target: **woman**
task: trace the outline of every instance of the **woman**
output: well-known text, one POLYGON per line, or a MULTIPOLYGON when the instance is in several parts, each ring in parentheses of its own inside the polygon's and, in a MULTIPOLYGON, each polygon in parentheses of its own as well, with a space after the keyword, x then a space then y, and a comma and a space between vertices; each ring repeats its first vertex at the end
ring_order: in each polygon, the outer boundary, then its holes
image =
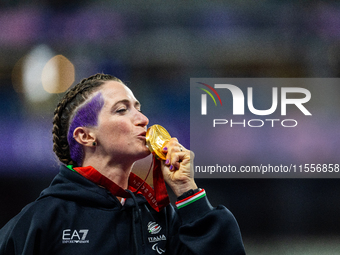
POLYGON ((238 225, 232 214, 224 206, 211 207, 203 189, 198 189, 193 178, 193 154, 181 146, 175 137, 162 147, 167 159, 163 161, 155 160, 154 178, 158 180, 154 190, 131 172, 134 162, 151 154, 146 145, 146 132, 148 120, 141 112, 141 106, 129 88, 118 79, 110 75, 96 74, 82 81, 66 93, 55 110, 53 131, 54 151, 63 164, 59 173, 48 188, 43 191, 38 199, 27 206, 0 231, 0 254, 179 254, 245 254, 238 225), (166 182, 178 198, 176 210, 169 204, 162 180, 166 182))

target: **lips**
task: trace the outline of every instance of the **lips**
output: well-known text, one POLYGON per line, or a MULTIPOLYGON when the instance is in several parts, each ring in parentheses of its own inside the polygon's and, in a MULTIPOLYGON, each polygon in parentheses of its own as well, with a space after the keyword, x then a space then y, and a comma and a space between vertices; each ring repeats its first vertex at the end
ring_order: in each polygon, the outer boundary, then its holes
POLYGON ((137 136, 142 137, 145 139, 146 135, 146 131, 144 131, 137 136))

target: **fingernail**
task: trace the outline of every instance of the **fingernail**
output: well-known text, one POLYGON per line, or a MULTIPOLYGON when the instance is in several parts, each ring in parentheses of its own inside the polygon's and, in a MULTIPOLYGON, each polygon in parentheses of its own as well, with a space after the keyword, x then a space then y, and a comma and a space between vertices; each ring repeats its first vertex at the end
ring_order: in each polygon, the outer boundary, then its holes
POLYGON ((164 147, 163 150, 166 151, 169 149, 166 147, 164 147))
POLYGON ((165 162, 165 164, 169 164, 169 160, 168 158, 165 162))
POLYGON ((173 170, 173 165, 171 165, 169 169, 172 170, 173 170))

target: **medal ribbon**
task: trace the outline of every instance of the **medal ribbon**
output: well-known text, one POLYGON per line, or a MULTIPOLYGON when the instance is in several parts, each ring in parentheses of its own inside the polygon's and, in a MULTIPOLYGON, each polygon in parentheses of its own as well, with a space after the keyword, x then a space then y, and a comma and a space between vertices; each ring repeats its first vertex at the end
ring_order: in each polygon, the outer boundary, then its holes
MULTIPOLYGON (((139 193, 143 195, 148 202, 152 208, 158 212, 168 205, 170 202, 166 188, 164 178, 161 169, 161 160, 156 160, 153 156, 153 181, 154 189, 138 176, 131 172, 129 177, 128 184, 128 189, 135 193, 135 194, 139 193)), ((111 192, 112 195, 126 198, 130 198, 131 194, 103 175, 91 166, 85 167, 78 167, 72 168, 77 172, 83 176, 87 179, 95 183, 104 187, 111 192)))

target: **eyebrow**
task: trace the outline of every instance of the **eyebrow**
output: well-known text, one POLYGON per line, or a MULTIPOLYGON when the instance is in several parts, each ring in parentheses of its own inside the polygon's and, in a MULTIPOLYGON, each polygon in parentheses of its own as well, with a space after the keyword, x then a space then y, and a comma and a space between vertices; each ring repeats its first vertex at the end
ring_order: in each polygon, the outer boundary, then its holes
MULTIPOLYGON (((129 103, 130 105, 131 101, 127 99, 123 99, 118 101, 110 108, 113 108, 117 105, 121 103, 125 103, 123 104, 129 103)), ((134 104, 134 107, 141 107, 141 104, 137 99, 134 104)))

